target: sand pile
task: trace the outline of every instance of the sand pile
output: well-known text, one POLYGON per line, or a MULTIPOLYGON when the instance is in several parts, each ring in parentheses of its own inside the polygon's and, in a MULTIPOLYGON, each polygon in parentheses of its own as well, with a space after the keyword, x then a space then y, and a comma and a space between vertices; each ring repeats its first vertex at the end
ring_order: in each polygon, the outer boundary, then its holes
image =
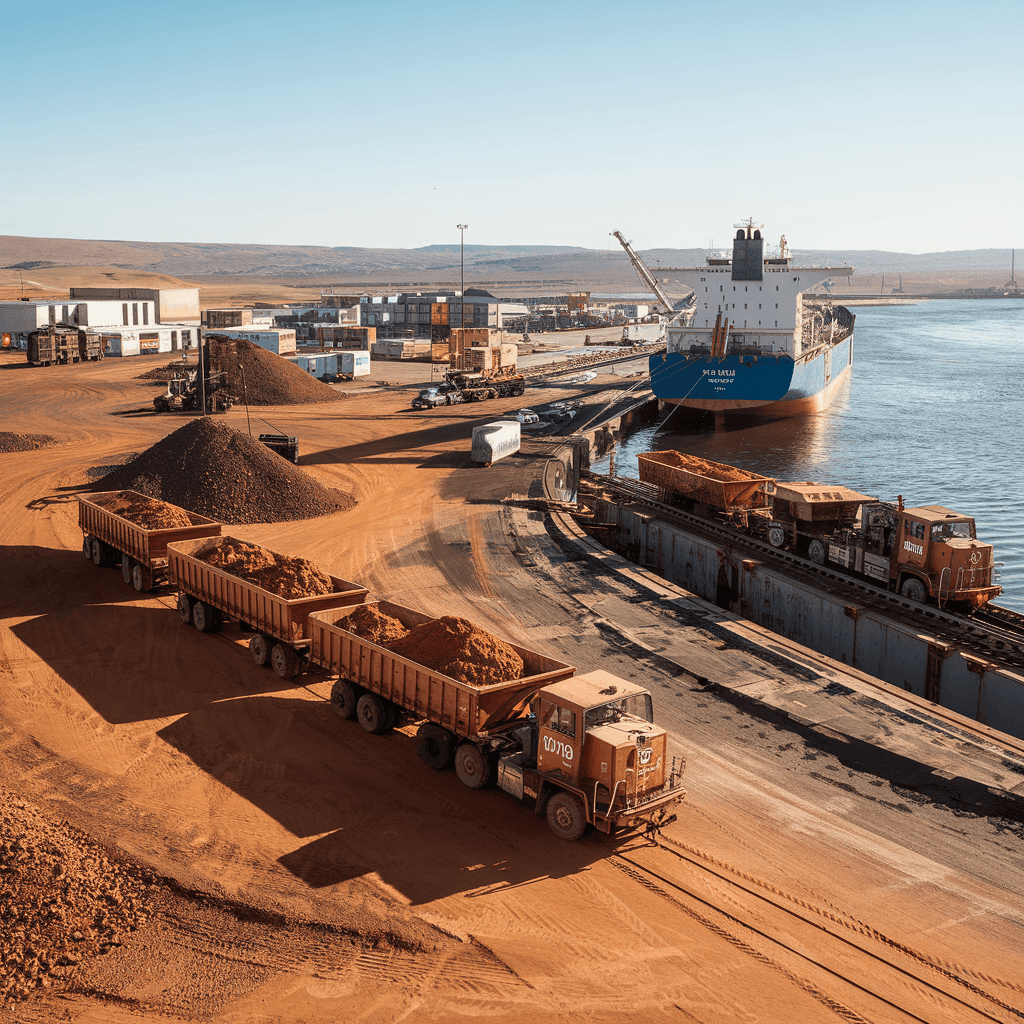
POLYGON ((301 558, 278 554, 254 544, 232 538, 216 538, 194 553, 196 557, 288 600, 333 593, 336 588, 329 576, 313 563, 301 558))
POLYGON ((327 488, 250 436, 210 417, 198 417, 101 479, 95 484, 98 490, 131 489, 227 524, 291 521, 312 518, 352 508, 357 502, 344 492, 327 488))
POLYGON ((379 611, 376 606, 367 604, 360 606, 338 624, 370 642, 389 647, 393 642, 405 637, 409 632, 398 619, 379 611))
POLYGON ((507 644, 462 618, 451 616, 445 616, 413 628, 406 636, 387 645, 393 652, 456 679, 479 686, 521 678, 524 665, 521 657, 507 644))
POLYGON ((128 491, 121 491, 102 504, 105 509, 128 520, 145 529, 170 529, 192 525, 192 518, 185 510, 154 498, 128 491))
POLYGON ((343 400, 346 396, 316 379, 293 363, 250 342, 240 339, 219 338, 211 334, 206 334, 211 372, 224 372, 227 376, 228 390, 240 400, 244 399, 251 405, 300 405, 343 400), (242 373, 239 366, 244 370, 245 387, 243 396, 242 373))
POLYGON ((35 989, 48 986, 74 973, 80 962, 119 946, 127 932, 133 931, 150 916, 146 905, 154 879, 138 867, 122 862, 64 822, 59 824, 46 820, 35 808, 9 793, 0 791, 0 1008, 26 997, 35 989))
POLYGON ((180 376, 187 369, 195 369, 195 362, 189 363, 182 360, 177 360, 169 363, 165 366, 153 368, 133 378, 136 380, 169 381, 176 376, 180 376))
POLYGON ((59 443, 53 436, 42 434, 19 434, 10 432, 0 431, 0 453, 28 451, 51 446, 59 443))

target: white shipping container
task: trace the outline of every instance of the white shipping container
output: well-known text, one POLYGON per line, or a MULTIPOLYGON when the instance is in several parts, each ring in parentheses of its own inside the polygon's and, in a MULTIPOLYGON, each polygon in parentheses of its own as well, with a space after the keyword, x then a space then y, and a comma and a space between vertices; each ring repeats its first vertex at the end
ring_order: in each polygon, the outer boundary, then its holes
POLYGON ((520 450, 521 432, 519 421, 513 422, 494 422, 477 427, 473 429, 471 456, 472 461, 488 466, 502 458, 520 450))
POLYGON ((338 354, 341 373, 350 374, 354 377, 369 375, 371 371, 370 362, 370 353, 365 351, 342 351, 338 354))

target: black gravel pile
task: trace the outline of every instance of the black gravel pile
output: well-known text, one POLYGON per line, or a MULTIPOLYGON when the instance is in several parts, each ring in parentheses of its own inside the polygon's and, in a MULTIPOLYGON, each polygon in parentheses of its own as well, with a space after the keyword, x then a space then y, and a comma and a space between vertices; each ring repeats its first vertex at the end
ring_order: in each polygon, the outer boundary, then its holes
POLYGON ((208 416, 195 419, 96 482, 96 490, 134 490, 226 524, 240 524, 289 521, 313 518, 353 508, 357 501, 343 491, 326 488, 303 471, 248 435, 208 416))
POLYGON ((28 451, 51 446, 59 443, 53 436, 42 434, 21 434, 0 431, 0 453, 28 451))
POLYGON ((86 838, 66 822, 51 822, 29 804, 9 793, 0 790, 0 1010, 38 990, 56 984, 74 974, 80 963, 120 946, 125 936, 148 919, 150 896, 156 887, 155 879, 138 866, 126 862, 86 838))
POLYGON ((250 342, 240 339, 222 339, 208 336, 210 371, 226 373, 230 393, 252 405, 301 405, 343 400, 346 396, 318 380, 291 362, 250 342), (244 396, 243 391, 243 376, 240 370, 244 370, 244 396))

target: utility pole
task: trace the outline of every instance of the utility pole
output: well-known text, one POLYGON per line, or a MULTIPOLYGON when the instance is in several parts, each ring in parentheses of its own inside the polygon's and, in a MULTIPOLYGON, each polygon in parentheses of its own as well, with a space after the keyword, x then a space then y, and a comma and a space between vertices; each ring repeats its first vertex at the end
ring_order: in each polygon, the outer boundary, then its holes
POLYGON ((464 281, 464 232, 469 226, 461 223, 456 226, 460 231, 460 276, 461 298, 461 335, 459 349, 459 362, 458 369, 465 369, 465 323, 466 301, 464 281))

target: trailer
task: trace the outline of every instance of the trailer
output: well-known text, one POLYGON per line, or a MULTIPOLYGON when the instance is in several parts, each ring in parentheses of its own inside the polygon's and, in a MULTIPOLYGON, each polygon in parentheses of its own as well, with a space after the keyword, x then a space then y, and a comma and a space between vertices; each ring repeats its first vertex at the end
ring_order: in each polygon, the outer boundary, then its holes
MULTIPOLYGON (((484 685, 466 683, 412 661, 345 628, 352 607, 318 611, 308 616, 312 661, 335 677, 330 703, 342 720, 355 718, 367 733, 387 732, 402 716, 418 722, 417 749, 423 762, 440 771, 453 763, 460 781, 470 788, 482 788, 495 777, 499 787, 544 816, 555 835, 570 841, 580 837, 588 824, 604 832, 642 825, 654 830, 672 820, 667 811, 686 796, 680 782, 685 760, 675 756, 669 765, 666 730, 654 725, 651 696, 644 688, 601 671, 575 677, 573 667, 510 643, 525 664, 522 678, 484 685)), ((431 621, 429 616, 383 600, 372 606, 411 629, 431 621)))
POLYGON ((101 339, 77 327, 66 325, 48 325, 29 332, 27 340, 27 360, 31 365, 42 366, 72 364, 81 361, 96 361, 103 358, 103 349, 101 339))
MULTIPOLYGON (((358 584, 333 576, 334 591, 330 594, 288 599, 208 563, 199 556, 209 545, 208 539, 170 543, 167 549, 168 581, 178 589, 177 610, 183 624, 191 624, 201 632, 217 632, 229 618, 237 620, 243 631, 252 633, 249 643, 250 656, 257 665, 270 664, 281 678, 294 678, 308 665, 310 650, 308 622, 309 613, 364 603, 368 592, 358 584)), ((224 542, 238 541, 223 535, 224 542)))
POLYGON ((115 498, 132 497, 145 500, 147 496, 128 490, 79 495, 79 525, 83 532, 83 552, 96 566, 120 564, 124 580, 138 591, 150 591, 157 582, 166 578, 167 564, 167 546, 170 542, 206 539, 221 535, 221 523, 164 502, 171 508, 188 517, 192 525, 152 529, 141 526, 124 515, 116 513, 105 507, 115 498))

